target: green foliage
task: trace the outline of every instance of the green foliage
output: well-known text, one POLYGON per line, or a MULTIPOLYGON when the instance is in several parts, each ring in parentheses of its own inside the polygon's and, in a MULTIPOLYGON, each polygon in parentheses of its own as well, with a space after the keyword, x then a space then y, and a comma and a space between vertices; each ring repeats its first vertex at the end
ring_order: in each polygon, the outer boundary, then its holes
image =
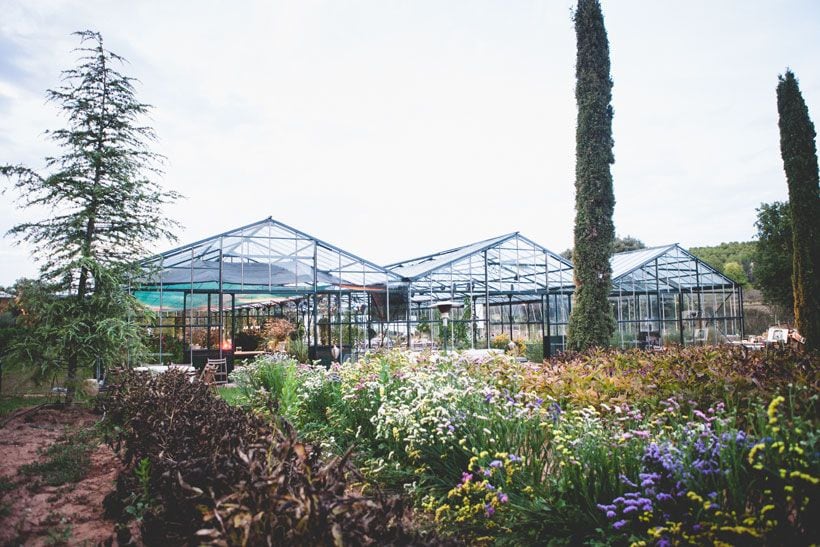
POLYGON ((754 276, 766 302, 779 307, 789 316, 793 313, 794 301, 791 281, 793 265, 792 254, 792 231, 788 203, 782 202, 774 202, 770 204, 762 204, 757 210, 756 226, 758 239, 754 255, 754 276))
POLYGON ((599 346, 607 346, 616 325, 608 299, 611 288, 611 271, 610 258, 613 250, 614 228, 612 217, 615 203, 610 166, 614 161, 613 155, 611 89, 609 47, 599 0, 579 0, 574 16, 577 40, 576 85, 576 98, 578 109, 576 136, 576 212, 574 234, 574 267, 575 285, 574 304, 569 322, 567 343, 570 348, 578 350, 599 346))
POLYGON ((217 389, 217 394, 228 404, 232 406, 242 406, 248 404, 248 400, 246 397, 243 389, 235 386, 219 386, 217 389))
POLYGON ((615 237, 613 244, 613 253, 619 253, 643 249, 647 247, 642 241, 634 237, 628 235, 624 237, 615 237))
POLYGON ((455 321, 451 323, 453 345, 458 349, 465 349, 470 347, 471 343, 471 336, 470 334, 472 314, 471 304, 469 296, 465 296, 463 300, 463 310, 459 321, 455 321))
MULTIPOLYGON (((80 368, 92 369, 98 357, 104 365, 124 363, 130 358, 139 358, 145 350, 143 342, 144 330, 141 326, 153 316, 124 289, 117 274, 91 260, 83 260, 83 269, 94 290, 81 299, 63 295, 65 287, 59 284, 50 284, 43 281, 26 281, 18 285, 20 305, 26 312, 18 318, 21 330, 10 345, 7 355, 8 360, 27 364, 35 381, 47 381, 68 367, 68 358, 73 357, 75 373, 80 368)), ((76 388, 70 373, 66 383, 69 389, 76 388)))
POLYGON ((727 273, 725 269, 726 264, 731 263, 735 263, 739 264, 745 277, 753 283, 756 283, 758 266, 755 256, 757 246, 755 242, 752 241, 748 242, 725 242, 715 246, 693 247, 687 250, 692 254, 703 261, 716 270, 722 273, 727 273), (751 266, 754 262, 754 268, 751 266))
POLYGON ((779 78, 777 90, 781 153, 789 189, 789 207, 791 220, 793 243, 792 251, 793 271, 794 314, 796 327, 807 340, 807 349, 820 349, 820 180, 815 140, 816 132, 794 74, 789 70, 779 78))
MULTIPOLYGON (((613 253, 619 253, 643 249, 647 246, 639 239, 629 235, 623 237, 619 236, 616 236, 613 243, 613 253)), ((573 249, 571 248, 561 253, 561 256, 571 261, 573 258, 573 249)))
MULTIPOLYGON (((376 491, 367 496, 356 493, 347 477, 358 478, 349 465, 349 454, 325 460, 318 446, 300 443, 287 422, 279 421, 281 429, 260 416, 227 406, 204 383, 190 382, 184 375, 173 372, 150 378, 125 371, 112 386, 107 398, 100 403, 120 430, 111 443, 124 448, 126 464, 150 461, 150 480, 136 480, 130 470, 126 475, 132 482, 148 484, 154 504, 142 521, 143 539, 147 544, 187 544, 207 542, 225 545, 403 545, 439 543, 435 537, 418 535, 404 527, 402 502, 396 497, 387 497, 376 491)), ((124 484, 115 497, 140 489, 139 484, 124 484)))
POLYGON ((232 381, 240 391, 243 400, 253 403, 255 401, 263 406, 272 399, 278 414, 289 417, 297 402, 297 392, 298 384, 297 373, 298 361, 283 354, 261 355, 250 363, 240 368, 235 369, 231 374, 232 381))
POLYGON ((503 355, 471 360, 454 352, 431 360, 402 350, 368 355, 358 362, 330 369, 299 367, 297 405, 290 412, 299 431, 310 431, 310 443, 343 452, 354 443, 357 462, 368 480, 389 488, 406 488, 441 529, 474 544, 623 543, 629 532, 648 542, 656 534, 695 533, 691 525, 702 524, 702 538, 729 538, 742 543, 734 532, 746 526, 771 544, 783 544, 781 539, 810 537, 818 527, 806 522, 812 506, 802 503, 820 496, 812 482, 818 475, 816 414, 818 357, 780 348, 754 352, 718 347, 672 348, 664 352, 600 351, 563 356, 542 364, 522 363, 503 355), (648 517, 639 511, 625 533, 599 504, 616 504, 654 472, 651 454, 660 446, 674 465, 673 485, 683 484, 667 520, 661 501, 648 517), (759 480, 753 445, 762 441, 775 457, 785 435, 794 451, 771 464, 770 483, 785 468, 786 480, 776 484, 782 494, 773 495, 759 480), (779 433, 757 417, 781 393, 788 394, 788 421, 782 420, 779 433), (780 504, 794 515, 777 530, 767 528, 767 505, 780 504), (717 518, 702 505, 714 491, 713 503, 736 513, 717 518), (795 491, 794 503, 784 498, 788 485, 795 491), (680 528, 666 530, 668 522, 680 522, 680 528))
POLYGON ((286 341, 286 350, 289 355, 301 363, 307 363, 309 360, 309 348, 307 343, 303 338, 299 337, 300 338, 291 338, 286 341))
POLYGON ((19 469, 22 474, 28 476, 40 476, 47 485, 54 486, 78 482, 84 478, 90 466, 90 452, 99 445, 99 433, 91 427, 77 431, 67 432, 45 450, 42 455, 44 460, 24 465, 19 469))
POLYGON ((149 252, 151 242, 159 238, 174 239, 174 224, 161 213, 163 205, 176 199, 177 193, 163 191, 149 176, 159 174, 159 156, 149 151, 146 143, 156 138, 151 128, 140 123, 150 107, 136 100, 132 80, 113 69, 124 59, 105 49, 100 33, 85 31, 76 33, 82 44, 78 66, 63 72, 60 87, 47 91, 47 98, 58 105, 67 117, 67 127, 48 132, 64 153, 45 160, 49 173, 41 174, 21 165, 0 165, 0 173, 14 182, 19 208, 41 207, 58 212, 39 221, 24 222, 12 228, 8 233, 29 244, 41 266, 41 287, 33 289, 37 297, 29 296, 28 319, 36 324, 37 333, 17 345, 17 356, 41 368, 66 367, 70 400, 73 395, 77 369, 99 356, 105 359, 130 351, 135 313, 137 305, 122 289, 128 274, 136 275, 137 259, 149 252))
POLYGON ((526 342, 526 348, 525 352, 527 359, 531 362, 538 363, 542 362, 544 358, 543 347, 543 341, 539 341, 537 342, 526 342))
POLYGON ((748 285, 749 281, 744 271, 742 266, 737 262, 728 262, 724 265, 723 270, 724 274, 737 283, 741 285, 748 285))
POLYGON ((44 397, 31 398, 27 397, 2 397, 0 400, 0 417, 5 416, 20 408, 24 408, 38 405, 49 401, 44 397))

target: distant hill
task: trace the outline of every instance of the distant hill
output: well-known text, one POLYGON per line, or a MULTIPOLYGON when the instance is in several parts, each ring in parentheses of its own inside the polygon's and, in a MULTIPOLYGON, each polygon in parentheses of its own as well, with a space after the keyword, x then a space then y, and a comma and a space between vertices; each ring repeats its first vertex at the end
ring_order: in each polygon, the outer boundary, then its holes
POLYGON ((692 247, 687 250, 691 253, 722 273, 726 273, 725 269, 727 263, 735 262, 740 264, 747 278, 753 286, 755 282, 753 268, 753 263, 756 246, 756 241, 750 241, 746 242, 734 242, 722 243, 716 246, 692 247))

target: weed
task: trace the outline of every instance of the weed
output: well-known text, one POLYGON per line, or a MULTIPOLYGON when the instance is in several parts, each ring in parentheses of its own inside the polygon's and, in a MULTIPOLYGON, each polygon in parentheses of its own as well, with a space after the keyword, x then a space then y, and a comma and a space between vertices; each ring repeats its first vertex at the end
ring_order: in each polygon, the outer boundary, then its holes
POLYGON ((91 428, 77 431, 68 431, 43 452, 44 460, 24 465, 19 469, 22 474, 28 476, 39 475, 47 485, 56 486, 80 481, 86 474, 90 465, 90 453, 97 445, 99 440, 97 431, 91 428))
POLYGON ((0 492, 6 492, 10 491, 14 489, 16 485, 10 478, 6 477, 0 476, 0 492))
POLYGON ((145 457, 140 459, 133 471, 138 483, 138 490, 132 494, 128 504, 125 508, 125 512, 140 522, 151 507, 152 503, 150 492, 151 465, 149 458, 145 457))

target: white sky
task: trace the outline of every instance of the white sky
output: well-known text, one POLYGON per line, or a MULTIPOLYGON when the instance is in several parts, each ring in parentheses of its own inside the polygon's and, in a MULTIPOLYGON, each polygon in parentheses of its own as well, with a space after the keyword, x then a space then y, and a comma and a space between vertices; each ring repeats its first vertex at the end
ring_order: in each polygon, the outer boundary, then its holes
MULTIPOLYGON (((60 71, 74 65, 75 30, 90 29, 103 33, 107 47, 131 61, 121 71, 140 80, 137 98, 154 106, 150 122, 161 139, 152 149, 168 157, 163 184, 188 196, 166 212, 183 224, 179 245, 270 216, 378 263, 389 263, 517 230, 558 253, 571 245, 574 213, 575 39, 569 0, 429 1, 202 1, 0 0, 0 162, 42 168, 45 156, 58 153, 42 132, 64 125, 55 106, 44 101, 45 89, 58 86, 60 71)), ((753 238, 756 206, 788 197, 779 150, 775 93, 778 75, 788 66, 796 73, 815 124, 820 112, 820 1, 673 1, 603 0, 611 52, 614 108, 616 229, 653 245, 678 242, 687 247, 753 238)), ((0 286, 37 273, 27 249, 0 239, 0 286)), ((44 212, 15 210, 13 189, 0 197, 0 232, 44 212)))

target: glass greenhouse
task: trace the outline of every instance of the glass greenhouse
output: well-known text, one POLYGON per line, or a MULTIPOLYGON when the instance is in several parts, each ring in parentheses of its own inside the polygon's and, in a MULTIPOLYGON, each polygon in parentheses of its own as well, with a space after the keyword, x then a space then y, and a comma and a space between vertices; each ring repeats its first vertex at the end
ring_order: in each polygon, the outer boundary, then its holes
MULTIPOLYGON (((157 323, 150 326, 158 360, 199 364, 209 357, 240 357, 287 343, 292 351, 302 349, 307 357, 328 362, 335 350, 343 360, 375 347, 403 346, 413 349, 436 348, 506 348, 512 342, 534 359, 563 350, 574 288, 571 262, 516 232, 421 257, 381 266, 269 218, 169 251, 143 261, 145 275, 133 285, 133 295, 156 312, 157 323), (277 331, 276 322, 283 318, 288 332, 277 331)), ((671 245, 617 254, 612 259, 613 277, 612 304, 618 327, 611 343, 624 347, 650 347, 668 344, 719 343, 743 334, 742 288, 677 245, 671 245)))

